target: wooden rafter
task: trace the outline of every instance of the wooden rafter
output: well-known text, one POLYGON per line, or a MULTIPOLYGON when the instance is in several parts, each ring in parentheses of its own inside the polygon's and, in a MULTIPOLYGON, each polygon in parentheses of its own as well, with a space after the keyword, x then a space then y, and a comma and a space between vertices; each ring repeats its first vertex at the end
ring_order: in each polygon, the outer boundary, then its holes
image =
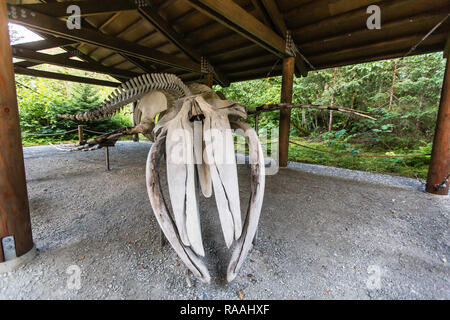
POLYGON ((59 55, 53 55, 41 53, 32 50, 17 48, 13 48, 13 55, 15 58, 24 59, 31 62, 42 63, 66 67, 78 69, 88 71, 95 72, 117 76, 123 78, 129 78, 138 76, 139 74, 126 70, 122 70, 103 66, 94 65, 90 63, 69 59, 63 53, 63 56, 59 55))
POLYGON ((449 58, 450 50, 450 30, 449 33, 448 33, 446 42, 444 50, 443 57, 448 59, 449 58))
MULTIPOLYGON (((25 59, 25 61, 22 61, 14 63, 14 66, 20 66, 18 67, 28 68, 45 63, 43 62, 32 62, 28 60, 25 59)), ((68 59, 74 56, 73 53, 69 52, 64 52, 53 56, 64 59, 68 59)), ((12 48, 13 52, 18 49, 12 48)))
MULTIPOLYGON (((197 62, 201 62, 202 55, 195 49, 186 42, 183 38, 163 17, 159 15, 158 10, 149 4, 138 8, 138 11, 143 18, 150 23, 161 33, 173 44, 180 50, 192 59, 197 62)), ((215 77, 219 84, 223 86, 229 86, 229 82, 226 77, 219 70, 215 70, 215 77)))
POLYGON ((116 87, 121 84, 118 82, 114 82, 102 80, 99 80, 91 78, 81 77, 65 74, 51 72, 33 69, 19 67, 15 65, 14 70, 15 74, 20 74, 37 77, 47 78, 66 81, 76 82, 96 85, 103 86, 116 87))
MULTIPOLYGON (((288 29, 284 20, 283 16, 280 11, 277 4, 274 0, 259 0, 267 13, 269 18, 278 34, 282 36, 287 36, 288 29)), ((306 70, 306 66, 301 56, 298 53, 295 57, 296 67, 298 73, 303 74, 304 70, 306 70)))
MULTIPOLYGON (((231 29, 281 58, 286 57, 286 41, 280 36, 249 13, 231 0, 187 0, 193 7, 214 19, 220 23, 231 29)), ((308 69, 304 68, 301 74, 306 74, 308 69)))
MULTIPOLYGON (((85 28, 79 29, 69 30, 64 22, 52 17, 25 9, 22 15, 10 15, 10 21, 45 33, 49 33, 58 36, 75 41, 88 43, 94 45, 99 46, 131 56, 142 59, 153 61, 160 64, 176 67, 185 70, 200 72, 200 64, 189 60, 167 55, 165 53, 124 40, 105 35, 97 31, 85 28)), ((11 9, 11 4, 7 6, 11 9)))
POLYGON ((229 28, 245 37, 263 47, 274 54, 282 58, 286 56, 285 52, 286 46, 285 40, 278 35, 238 5, 231 0, 187 0, 193 7, 214 19, 229 28))

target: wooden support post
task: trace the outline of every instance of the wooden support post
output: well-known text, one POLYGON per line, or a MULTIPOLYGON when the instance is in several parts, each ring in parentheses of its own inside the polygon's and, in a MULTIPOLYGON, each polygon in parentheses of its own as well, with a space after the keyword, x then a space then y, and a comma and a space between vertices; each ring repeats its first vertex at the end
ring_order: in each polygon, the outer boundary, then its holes
POLYGON ((0 105, 0 241, 0 272, 7 272, 32 259, 36 251, 33 243, 27 190, 22 146, 16 93, 12 59, 12 50, 9 43, 8 20, 5 3, 1 1, 0 6, 0 105))
MULTIPOLYGON (((287 166, 289 145, 290 122, 291 110, 288 108, 284 108, 280 110, 279 133, 279 167, 283 168, 287 166)), ((293 85, 293 77, 295 70, 295 57, 289 57, 284 59, 283 63, 282 78, 281 103, 292 103, 293 85)))
POLYGON ((204 84, 211 88, 212 88, 213 84, 214 76, 212 73, 209 73, 205 75, 204 84))
MULTIPOLYGON (((137 106, 137 102, 133 102, 132 107, 132 125, 133 127, 137 125, 135 119, 135 110, 137 106)), ((132 141, 135 142, 139 142, 139 133, 138 135, 137 133, 132 135, 132 141)))
POLYGON ((441 185, 446 177, 450 174, 450 56, 446 63, 446 69, 444 75, 444 80, 441 95, 440 105, 438 113, 433 145, 431 158, 427 181, 426 190, 427 192, 439 195, 447 195, 449 192, 449 186, 450 182, 446 182, 446 186, 441 185))
POLYGON ((84 144, 83 131, 83 127, 82 125, 78 125, 78 135, 79 143, 80 145, 84 144))

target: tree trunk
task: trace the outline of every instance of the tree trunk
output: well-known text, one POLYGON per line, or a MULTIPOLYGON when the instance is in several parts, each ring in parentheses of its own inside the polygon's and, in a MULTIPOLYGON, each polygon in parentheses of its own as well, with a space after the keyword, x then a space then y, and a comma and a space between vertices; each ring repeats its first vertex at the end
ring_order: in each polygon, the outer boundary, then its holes
MULTIPOLYGON (((334 93, 336 81, 336 77, 338 68, 336 68, 338 67, 334 68, 333 80, 333 84, 332 88, 333 90, 331 100, 331 107, 334 107, 334 93)), ((332 130, 333 120, 333 110, 330 110, 329 126, 328 131, 330 134, 332 130)))
POLYGON ((398 64, 398 60, 395 60, 394 68, 393 73, 393 79, 391 89, 390 97, 389 106, 388 110, 390 111, 392 110, 394 95, 394 89, 397 73, 398 64))

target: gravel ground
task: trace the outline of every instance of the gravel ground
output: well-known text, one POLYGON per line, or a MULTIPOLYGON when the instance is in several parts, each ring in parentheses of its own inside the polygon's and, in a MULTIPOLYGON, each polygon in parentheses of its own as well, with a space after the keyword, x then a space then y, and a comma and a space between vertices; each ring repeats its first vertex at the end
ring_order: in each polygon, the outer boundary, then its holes
MULTIPOLYGON (((57 151, 50 147, 31 147, 24 150, 34 237, 39 253, 33 261, 17 270, 0 276, 0 299, 239 299, 239 291, 244 299, 450 299, 449 264, 449 225, 450 199, 423 193, 421 183, 415 180, 326 167, 292 163, 276 175, 267 177, 265 198, 260 225, 259 239, 235 281, 226 285, 224 274, 229 254, 223 244, 214 199, 201 199, 200 204, 207 263, 213 279, 211 285, 206 286, 190 277, 192 286, 187 286, 186 270, 170 246, 159 247, 159 230, 148 200, 145 185, 145 162, 150 143, 120 142, 111 152, 112 171, 105 172, 104 151, 69 153, 57 151), (73 270, 81 272, 79 285, 74 279, 73 270)), ((249 198, 249 181, 248 168, 242 164, 239 168, 242 204, 249 198)))

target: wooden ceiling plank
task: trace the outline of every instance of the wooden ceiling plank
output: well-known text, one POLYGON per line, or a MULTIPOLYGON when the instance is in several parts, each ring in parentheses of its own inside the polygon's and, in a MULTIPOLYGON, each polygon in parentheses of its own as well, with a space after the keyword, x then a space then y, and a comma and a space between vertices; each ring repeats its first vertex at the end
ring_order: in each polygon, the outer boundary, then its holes
POLYGON ((29 76, 47 78, 66 81, 77 82, 81 83, 97 85, 102 86, 116 87, 121 84, 118 82, 114 82, 83 77, 76 76, 65 74, 51 72, 39 70, 24 68, 16 66, 13 71, 17 74, 27 75, 29 76))
MULTIPOLYGON (((188 44, 186 42, 180 34, 180 33, 173 29, 173 27, 162 17, 158 14, 157 9, 153 7, 149 2, 148 5, 139 8, 138 11, 142 17, 155 27, 162 34, 174 45, 185 54, 192 59, 197 62, 201 62, 202 55, 196 50, 188 44)), ((218 83, 222 86, 226 87, 230 84, 225 75, 220 72, 219 70, 215 70, 215 77, 218 83)))
POLYGON ((251 0, 252 3, 258 14, 261 18, 262 19, 261 22, 263 22, 266 26, 271 27, 273 26, 270 18, 263 6, 261 0, 251 0))
MULTIPOLYGON (((104 47, 136 58, 145 59, 159 63, 177 67, 181 69, 197 72, 200 72, 200 65, 192 61, 168 55, 162 52, 145 47, 120 39, 105 35, 98 31, 87 29, 88 28, 80 29, 68 30, 64 22, 52 17, 25 9, 22 15, 10 15, 10 21, 43 32, 48 33, 79 42, 84 42, 95 45, 104 47)), ((11 5, 7 6, 11 9, 11 5)))
MULTIPOLYGON (((330 17, 325 18, 319 21, 293 29, 292 30, 294 37, 298 36, 297 43, 300 46, 305 43, 322 39, 329 38, 335 35, 349 33, 356 29, 361 29, 366 28, 366 20, 368 16, 366 12, 366 7, 354 10, 330 17)), ((431 10, 437 10, 442 9, 443 13, 450 9, 448 0, 433 0, 433 5, 431 8, 429 3, 422 0, 400 0, 396 1, 383 1, 378 4, 382 13, 383 25, 390 22, 407 18, 421 13, 425 13, 431 10)))
MULTIPOLYGON (((313 59, 314 63, 321 64, 334 61, 343 60, 351 61, 353 59, 357 59, 362 56, 372 53, 373 56, 381 56, 387 52, 395 50, 399 51, 404 50, 404 55, 414 45, 423 38, 423 34, 414 34, 416 35, 411 35, 365 45, 346 48, 342 50, 324 53, 324 54, 314 56, 313 59)), ((447 35, 442 34, 434 34, 428 37, 423 43, 423 45, 434 45, 442 42, 441 40, 447 35)), ((443 48, 441 44, 441 51, 443 48)))
MULTIPOLYGON (((348 60, 340 60, 329 63, 325 62, 321 63, 317 63, 317 69, 324 69, 351 65, 376 61, 391 59, 399 58, 404 56, 405 52, 403 51, 400 52, 396 51, 392 53, 386 53, 382 55, 374 56, 371 55, 369 56, 355 58, 348 60)), ((410 56, 418 55, 428 53, 442 51, 442 45, 432 45, 428 46, 420 47, 410 54, 410 56)))
POLYGON ((256 18, 250 14, 231 0, 187 0, 193 7, 250 40, 265 48, 274 54, 282 58, 286 56, 285 52, 286 46, 285 40, 278 35, 262 23, 256 18))
POLYGON ((353 46, 370 42, 370 43, 391 38, 413 34, 430 29, 433 27, 447 15, 441 11, 436 12, 431 12, 408 17, 409 18, 386 23, 383 24, 383 28, 379 30, 368 30, 364 27, 352 31, 306 43, 301 46, 302 50, 311 55, 322 54, 322 53, 342 49, 351 44, 353 46))
POLYGON ((104 1, 91 0, 83 1, 72 1, 58 2, 35 4, 23 4, 19 6, 33 11, 57 17, 66 17, 71 15, 67 13, 67 8, 71 5, 76 5, 80 8, 81 16, 88 16, 92 15, 101 14, 114 13, 122 11, 130 11, 136 9, 136 5, 122 0, 107 0, 107 5, 104 1))

